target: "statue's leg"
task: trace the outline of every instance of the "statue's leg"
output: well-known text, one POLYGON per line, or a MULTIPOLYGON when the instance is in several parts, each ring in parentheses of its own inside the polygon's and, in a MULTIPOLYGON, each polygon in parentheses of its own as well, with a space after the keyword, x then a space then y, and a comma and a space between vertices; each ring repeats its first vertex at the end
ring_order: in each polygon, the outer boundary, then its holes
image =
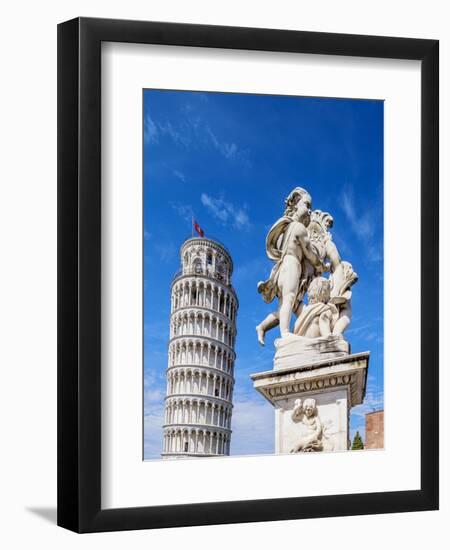
POLYGON ((321 314, 319 318, 319 324, 320 334, 322 337, 326 337, 330 335, 331 333, 331 312, 327 311, 321 314))
POLYGON ((301 269, 300 262, 295 258, 291 256, 286 256, 279 276, 278 283, 281 296, 279 300, 279 318, 281 337, 285 336, 290 333, 290 324, 292 311, 296 303, 298 289, 301 273, 301 269))
POLYGON ((269 330, 275 327, 279 324, 279 317, 278 312, 271 312, 256 328, 258 340, 261 345, 265 345, 265 333, 269 330))
POLYGON ((279 301, 280 306, 279 311, 279 316, 280 332, 282 337, 290 333, 290 323, 292 312, 293 307, 296 295, 296 292, 289 291, 283 293, 279 301))
POLYGON ((351 308, 347 306, 340 310, 339 318, 335 324, 333 330, 333 334, 342 335, 349 325, 351 318, 351 308))

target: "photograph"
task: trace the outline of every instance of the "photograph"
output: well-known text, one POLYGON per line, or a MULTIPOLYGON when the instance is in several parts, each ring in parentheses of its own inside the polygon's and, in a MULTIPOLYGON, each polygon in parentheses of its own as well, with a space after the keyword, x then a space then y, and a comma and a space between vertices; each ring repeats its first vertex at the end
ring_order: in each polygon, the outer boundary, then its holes
POLYGON ((142 114, 143 180, 143 460, 164 460, 235 456, 383 450, 384 446, 384 104, 382 100, 153 89, 144 89, 142 114))
POLYGON ((320 550, 428 549, 449 538, 450 502, 450 408, 446 337, 450 332, 450 285, 445 282, 450 266, 450 13, 446 2, 379 2, 368 8, 359 1, 293 2, 170 0, 118 2, 104 1, 26 2, 4 3, 2 86, 3 171, 2 340, 2 522, 0 548, 29 550, 42 543, 46 550, 123 550, 183 550, 278 549, 280 545, 320 550))

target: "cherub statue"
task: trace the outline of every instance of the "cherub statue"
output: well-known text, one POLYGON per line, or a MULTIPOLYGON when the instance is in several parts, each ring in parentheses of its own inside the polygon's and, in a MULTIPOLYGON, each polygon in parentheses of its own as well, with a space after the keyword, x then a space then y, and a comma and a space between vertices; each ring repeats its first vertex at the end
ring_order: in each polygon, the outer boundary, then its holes
POLYGON ((336 306, 330 302, 331 294, 331 285, 329 279, 322 277, 316 277, 311 282, 308 288, 308 304, 301 304, 299 310, 299 314, 294 327, 294 334, 310 338, 326 337, 334 333, 334 329, 339 317, 339 312, 336 306))
POLYGON ((333 217, 327 212, 323 212, 319 210, 314 210, 311 215, 311 220, 308 230, 311 241, 319 252, 322 262, 329 260, 330 279, 330 298, 329 303, 335 305, 339 313, 339 316, 335 323, 333 330, 333 334, 343 334, 350 322, 351 316, 351 297, 352 295, 351 286, 357 282, 358 277, 349 262, 343 261, 332 238, 330 231, 334 223, 333 217))
POLYGON ((301 438, 295 446, 291 449, 291 453, 322 451, 323 449, 322 439, 323 435, 323 430, 321 421, 318 415, 315 398, 306 398, 302 407, 301 400, 296 400, 294 408, 292 412, 292 419, 296 422, 301 422, 302 427, 304 432, 301 438))
POLYGON ((315 246, 311 243, 307 229, 310 221, 312 199, 308 192, 297 186, 289 195, 285 202, 286 206, 284 216, 277 221, 269 231, 266 240, 266 251, 269 258, 276 262, 267 281, 258 283, 258 292, 262 294, 264 300, 269 304, 277 296, 279 303, 278 310, 268 315, 256 328, 259 342, 264 345, 265 332, 279 324, 282 339, 290 334, 290 323, 292 312, 297 310, 311 279, 317 274, 321 273, 326 269, 315 246))

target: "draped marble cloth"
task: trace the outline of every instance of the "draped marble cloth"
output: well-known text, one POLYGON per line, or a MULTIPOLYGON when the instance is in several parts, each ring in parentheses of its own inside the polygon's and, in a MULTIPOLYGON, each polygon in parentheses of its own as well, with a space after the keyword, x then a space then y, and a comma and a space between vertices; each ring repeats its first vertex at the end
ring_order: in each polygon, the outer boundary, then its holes
POLYGON ((295 324, 294 334, 301 336, 305 336, 312 323, 318 318, 325 313, 330 313, 330 330, 332 330, 339 316, 338 310, 334 304, 319 302, 307 306, 303 308, 295 324))
MULTIPOLYGON (((280 271, 282 263, 287 252, 287 248, 293 228, 293 219, 287 216, 283 216, 272 226, 267 235, 266 240, 266 251, 268 258, 276 262, 272 269, 268 280, 258 283, 258 292, 262 295, 265 302, 268 303, 272 302, 275 297, 281 297, 278 281, 280 271)), ((295 311, 302 300, 311 280, 314 276, 314 269, 311 264, 305 257, 304 253, 302 253, 301 268, 301 277, 298 284, 296 299, 294 303, 293 310, 295 311)), ((315 249, 314 243, 310 245, 315 249)))

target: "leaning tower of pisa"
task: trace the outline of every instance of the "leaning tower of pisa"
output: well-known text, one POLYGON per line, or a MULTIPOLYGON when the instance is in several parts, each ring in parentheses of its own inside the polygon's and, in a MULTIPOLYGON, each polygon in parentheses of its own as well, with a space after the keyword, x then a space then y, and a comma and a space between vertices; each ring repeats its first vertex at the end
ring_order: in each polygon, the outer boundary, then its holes
POLYGON ((231 257, 225 247, 216 241, 205 237, 195 237, 185 241, 181 248, 181 269, 174 277, 171 288, 170 342, 168 351, 167 390, 163 431, 163 458, 218 456, 229 454, 230 446, 235 353, 234 349, 236 334, 236 316, 238 308, 237 296, 231 284, 233 265, 231 257))

